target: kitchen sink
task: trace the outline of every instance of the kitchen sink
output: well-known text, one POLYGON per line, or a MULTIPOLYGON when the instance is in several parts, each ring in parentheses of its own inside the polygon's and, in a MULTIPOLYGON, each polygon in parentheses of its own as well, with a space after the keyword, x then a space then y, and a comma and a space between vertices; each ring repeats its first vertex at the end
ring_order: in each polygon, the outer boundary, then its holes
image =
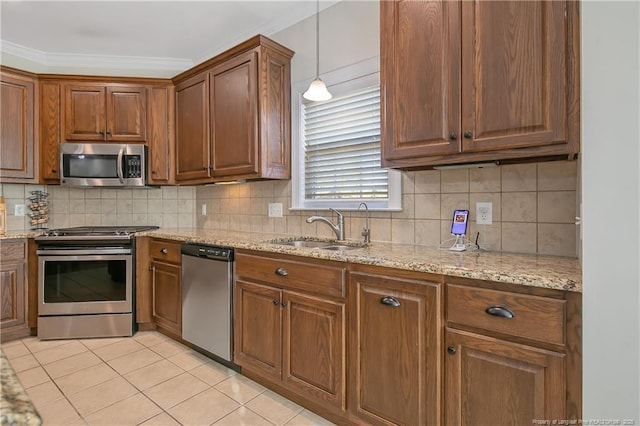
POLYGON ((365 247, 365 245, 361 243, 352 243, 346 244, 335 241, 327 241, 305 240, 272 240, 267 242, 274 244, 298 247, 311 248, 316 248, 326 250, 330 250, 335 251, 356 249, 365 247))

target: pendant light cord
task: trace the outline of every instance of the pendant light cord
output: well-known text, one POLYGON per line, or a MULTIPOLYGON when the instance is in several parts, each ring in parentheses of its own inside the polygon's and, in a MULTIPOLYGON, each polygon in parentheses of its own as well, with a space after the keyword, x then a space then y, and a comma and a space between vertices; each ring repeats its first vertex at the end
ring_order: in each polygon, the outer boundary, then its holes
POLYGON ((317 0, 316 27, 316 78, 319 78, 319 0, 317 0))

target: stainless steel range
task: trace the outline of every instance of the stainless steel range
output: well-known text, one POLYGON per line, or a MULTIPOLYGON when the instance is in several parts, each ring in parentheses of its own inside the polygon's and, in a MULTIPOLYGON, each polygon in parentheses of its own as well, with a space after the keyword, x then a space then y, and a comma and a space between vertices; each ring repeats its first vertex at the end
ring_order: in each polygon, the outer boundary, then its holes
POLYGON ((134 327, 135 261, 135 233, 158 228, 154 226, 99 226, 95 227, 80 227, 48 230, 41 236, 35 238, 38 245, 38 338, 45 339, 132 336, 134 327))

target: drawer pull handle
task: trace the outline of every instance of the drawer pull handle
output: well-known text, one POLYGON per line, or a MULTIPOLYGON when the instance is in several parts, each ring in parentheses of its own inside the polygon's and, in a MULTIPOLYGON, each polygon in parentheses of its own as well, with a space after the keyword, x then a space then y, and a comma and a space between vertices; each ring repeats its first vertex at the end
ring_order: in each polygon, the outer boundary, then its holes
POLYGON ((455 355, 456 353, 457 352, 455 347, 453 346, 449 346, 447 349, 448 354, 451 355, 455 355))
POLYGON ((279 276, 283 276, 284 277, 288 275, 288 271, 284 268, 279 268, 275 270, 275 274, 279 276))
POLYGON ((159 250, 161 251, 160 252, 163 254, 167 254, 168 252, 167 248, 163 248, 159 250))
POLYGON ((275 299, 272 301, 275 306, 276 304, 276 306, 280 304, 279 300, 275 299))
POLYGON ((392 297, 388 296, 384 297, 380 300, 380 302, 381 304, 393 307, 398 307, 400 306, 400 302, 396 299, 392 297))
POLYGON ((487 308, 486 307, 485 311, 487 314, 498 317, 510 319, 515 317, 515 313, 507 308, 499 306, 491 306, 487 308))

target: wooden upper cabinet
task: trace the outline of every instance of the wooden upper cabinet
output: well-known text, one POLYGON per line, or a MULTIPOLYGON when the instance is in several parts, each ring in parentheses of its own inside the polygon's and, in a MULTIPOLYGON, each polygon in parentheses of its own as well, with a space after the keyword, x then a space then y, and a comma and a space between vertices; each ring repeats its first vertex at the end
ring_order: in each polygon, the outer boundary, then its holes
POLYGON ((410 1, 384 1, 380 3, 381 23, 381 62, 382 102, 385 107, 381 109, 381 122, 383 138, 383 157, 387 160, 399 160, 454 153, 459 152, 460 102, 460 24, 461 10, 460 3, 455 1, 410 1))
POLYGON ((290 62, 293 52, 262 36, 257 36, 175 78, 176 88, 176 180, 182 183, 205 183, 217 181, 244 179, 290 179, 290 62))
POLYGON ((35 130, 37 121, 36 100, 36 78, 2 69, 0 73, 0 148, 0 179, 4 182, 14 182, 33 183, 37 182, 35 159, 37 134, 35 130))
POLYGON ((107 136, 107 140, 111 141, 132 142, 143 142, 147 140, 146 136, 147 124, 147 88, 139 86, 107 86, 107 126, 106 130, 107 136))
POLYGON ((444 406, 447 425, 483 425, 487 424, 506 425, 529 425, 535 419, 567 419, 565 404, 566 396, 565 355, 545 350, 454 329, 447 329, 446 336, 445 374, 446 378, 444 406))
POLYGON ((117 84, 109 85, 99 84, 71 83, 64 85, 64 131, 65 139, 69 141, 103 141, 126 142, 146 142, 146 136, 147 116, 146 112, 147 102, 147 90, 146 86, 123 85, 117 84))
POLYGON ((59 154, 59 145, 61 141, 61 86, 60 82, 40 81, 40 167, 41 179, 45 182, 51 181, 58 182, 60 177, 59 166, 60 161, 59 154))
POLYGON ((463 3, 462 29, 462 47, 464 67, 462 77, 463 109, 462 130, 471 134, 463 139, 463 152, 484 151, 555 144, 567 144, 567 130, 567 53, 568 22, 565 17, 566 3, 558 1, 494 2, 479 1, 463 3))
POLYGON ((174 177, 173 157, 175 152, 174 147, 174 96, 175 91, 173 86, 149 87, 148 114, 149 119, 147 128, 148 132, 149 147, 148 158, 148 175, 147 180, 149 184, 164 184, 173 183, 174 177))
POLYGON ((258 85, 257 77, 258 51, 250 51, 214 67, 210 74, 211 89, 210 94, 211 130, 211 160, 213 176, 246 175, 255 175, 258 171, 257 151, 258 147, 258 99, 257 95, 258 85))
POLYGON ((393 1, 381 3, 381 39, 382 129, 383 165, 387 167, 417 169, 434 165, 547 157, 567 157, 579 152, 579 58, 578 1, 532 1, 522 2, 500 1, 393 1))
POLYGON ((176 85, 175 89, 176 139, 176 181, 191 181, 209 178, 209 79, 207 73, 201 73, 176 85))

